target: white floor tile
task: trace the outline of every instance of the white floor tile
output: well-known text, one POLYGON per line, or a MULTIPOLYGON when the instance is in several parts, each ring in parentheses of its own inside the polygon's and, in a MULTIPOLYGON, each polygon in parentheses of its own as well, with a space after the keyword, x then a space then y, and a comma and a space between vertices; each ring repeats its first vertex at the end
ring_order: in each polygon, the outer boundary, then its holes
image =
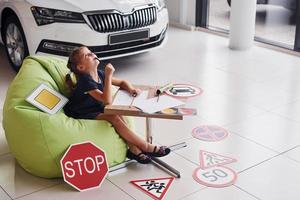
POLYGON ((192 101, 187 104, 191 107, 197 108, 199 116, 207 121, 212 124, 220 125, 224 125, 236 122, 241 121, 249 117, 257 115, 263 113, 264 111, 237 99, 227 95, 213 93, 208 91, 203 94, 196 99, 190 100, 192 101))
POLYGON ((299 96, 292 96, 287 92, 283 90, 277 88, 266 86, 262 84, 257 83, 251 85, 251 84, 243 86, 236 86, 239 88, 233 88, 228 92, 232 99, 236 99, 236 101, 239 101, 244 102, 265 110, 270 110, 280 106, 283 105, 290 103, 299 99, 299 96))
POLYGON ((256 198, 245 192, 239 189, 234 186, 229 186, 231 187, 219 188, 206 188, 184 198, 181 199, 184 200, 201 200, 205 199, 216 200, 223 200, 227 199, 234 200, 256 200, 256 198))
POLYGON ((198 116, 189 116, 183 118, 185 119, 181 120, 173 120, 157 119, 153 119, 152 121, 153 123, 152 127, 153 137, 156 142, 165 145, 171 145, 182 141, 191 138, 192 136, 190 133, 193 128, 200 125, 207 124, 207 121, 202 119, 198 116))
MULTIPOLYGON (((299 99, 300 95, 300 89, 299 85, 300 81, 297 76, 300 70, 300 68, 296 68, 295 70, 290 70, 291 72, 279 75, 281 76, 268 81, 262 82, 254 81, 247 77, 241 76, 236 74, 232 72, 226 71, 217 67, 213 70, 210 70, 205 73, 200 74, 196 80, 202 88, 209 89, 209 91, 216 91, 223 94, 239 96, 239 94, 243 95, 246 98, 240 98, 244 101, 254 104, 259 105, 259 102, 263 102, 263 99, 268 96, 272 97, 281 96, 278 94, 284 94, 287 100, 299 99), (255 95, 255 93, 259 94, 260 91, 261 96, 255 95), (254 95, 254 98, 250 98, 254 95), (258 98, 257 100, 254 99, 258 98)), ((279 102, 277 104, 282 102, 281 98, 275 101, 279 102)), ((263 65, 259 67, 264 68, 263 65)))
MULTIPOLYGON (((275 89, 280 89, 285 90, 290 98, 299 98, 300 94, 300 85, 299 83, 300 81, 297 75, 300 73, 300 68, 295 65, 286 65, 286 66, 291 68, 288 73, 283 74, 279 77, 263 83, 266 86, 272 87, 275 89)), ((290 60, 285 59, 287 63, 290 60)))
POLYGON ((280 116, 271 113, 267 113, 254 117, 250 118, 242 122, 233 124, 226 126, 228 130, 232 132, 254 141, 262 145, 272 149, 279 152, 282 152, 292 148, 300 144, 300 136, 299 132, 300 128, 300 124, 280 116))
MULTIPOLYGON (((289 81, 291 81, 289 74, 291 74, 292 69, 295 69, 294 66, 285 68, 275 62, 275 64, 272 64, 272 60, 269 64, 266 64, 266 60, 262 61, 258 61, 257 59, 253 59, 253 60, 245 62, 244 60, 236 61, 237 63, 223 66, 221 67, 217 67, 217 69, 224 70, 224 72, 229 72, 225 75, 220 73, 221 83, 217 84, 214 84, 217 90, 223 93, 227 94, 231 94, 235 98, 249 103, 258 107, 266 109, 270 109, 293 101, 299 99, 300 93, 296 90, 292 92, 286 88, 290 86, 289 82, 284 84, 284 88, 282 85, 282 79, 289 81), (248 77, 251 73, 253 77, 248 77), (237 77, 239 78, 234 78, 233 74, 237 77), (226 80, 230 78, 228 77, 233 77, 229 80, 226 80), (283 79, 288 76, 290 78, 283 79), (241 62, 245 64, 242 64, 237 62, 241 62), (237 81, 239 82, 234 85, 237 81), (259 76, 263 76, 259 78, 259 76)), ((212 79, 206 79, 205 82, 212 79)), ((288 62, 288 58, 284 60, 288 62)), ((203 81, 205 85, 208 84, 203 81)), ((292 88, 294 89, 297 84, 292 88)), ((215 81, 209 81, 212 82, 217 82, 215 81)))
POLYGON ((296 120, 294 121, 300 122, 300 101, 296 101, 289 104, 285 104, 285 105, 279 107, 272 110, 270 111, 273 113, 275 113, 283 116, 289 119, 296 120))
POLYGON ((203 73, 193 74, 194 77, 195 75, 194 81, 199 84, 200 87, 204 88, 204 91, 216 91, 223 94, 230 94, 232 90, 238 90, 245 89, 245 87, 247 87, 257 84, 255 85, 259 84, 249 78, 243 77, 242 77, 233 73, 222 70, 217 68, 211 67, 211 69, 207 70, 203 73))
POLYGON ((11 200, 11 199, 0 187, 0 199, 3 200, 11 200))
POLYGON ((237 172, 239 172, 257 164, 276 155, 276 153, 257 144, 234 134, 230 133, 227 138, 217 142, 207 142, 203 141, 193 138, 187 141, 187 147, 177 150, 174 152, 193 162, 194 163, 199 165, 200 161, 199 160, 199 151, 202 150, 222 155, 236 159, 238 161, 225 165, 233 169, 237 172))
POLYGON ((36 192, 32 194, 27 195, 19 199, 20 200, 84 200, 82 199, 91 200, 100 200, 117 199, 128 200, 133 199, 128 195, 124 192, 119 189, 114 185, 108 181, 106 179, 102 184, 100 188, 90 190, 82 192, 79 192, 76 190, 67 185, 66 183, 57 185, 58 186, 51 187, 41 191, 36 192))
POLYGON ((266 200, 268 199, 272 200, 293 199, 300 199, 299 187, 300 177, 300 164, 296 162, 282 156, 277 156, 279 157, 274 158, 267 162, 261 164, 240 174, 239 174, 236 185, 251 194, 252 194, 260 199, 266 200))
MULTIPOLYGON (((170 175, 158 168, 151 164, 143 165, 134 163, 134 164, 128 166, 127 169, 120 170, 109 175, 109 180, 136 199, 151 199, 149 196, 134 187, 129 181, 151 178, 155 178, 170 177, 170 175)), ((173 181, 164 199, 177 199, 183 197, 205 187, 196 182, 192 177, 192 172, 197 166, 187 161, 181 157, 174 154, 172 154, 162 159, 166 162, 181 172, 181 178, 178 178, 173 181)))
POLYGON ((60 179, 45 179, 34 176, 28 173, 17 164, 14 158, 10 155, 5 155, 0 157, 0 184, 3 189, 13 198, 16 198, 36 191, 62 182, 60 179))
POLYGON ((249 78, 258 82, 261 82, 276 78, 285 73, 289 72, 289 68, 285 68, 280 65, 278 65, 276 60, 267 60, 267 57, 265 60, 249 59, 250 60, 240 59, 232 60, 232 62, 227 65, 224 65, 217 68, 220 69, 245 77, 249 78))
POLYGON ((300 164, 300 146, 298 147, 293 149, 283 154, 283 156, 286 156, 295 160, 299 162, 300 164))

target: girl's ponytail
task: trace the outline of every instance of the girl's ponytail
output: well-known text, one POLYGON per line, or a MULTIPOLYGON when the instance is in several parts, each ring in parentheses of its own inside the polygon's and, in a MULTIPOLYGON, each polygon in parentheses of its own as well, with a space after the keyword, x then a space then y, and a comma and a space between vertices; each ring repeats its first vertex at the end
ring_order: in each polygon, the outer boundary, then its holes
POLYGON ((67 73, 65 77, 65 81, 67 85, 71 91, 74 91, 75 87, 75 83, 74 85, 72 78, 71 77, 71 72, 70 72, 68 73, 67 73))
POLYGON ((80 60, 80 55, 79 57, 80 51, 81 49, 85 47, 83 45, 82 47, 76 48, 72 51, 69 57, 68 61, 67 66, 70 70, 70 72, 66 74, 65 79, 65 81, 70 90, 73 92, 76 86, 72 78, 73 73, 74 74, 76 79, 78 77, 76 77, 78 73, 77 67, 77 63, 78 64, 80 60))

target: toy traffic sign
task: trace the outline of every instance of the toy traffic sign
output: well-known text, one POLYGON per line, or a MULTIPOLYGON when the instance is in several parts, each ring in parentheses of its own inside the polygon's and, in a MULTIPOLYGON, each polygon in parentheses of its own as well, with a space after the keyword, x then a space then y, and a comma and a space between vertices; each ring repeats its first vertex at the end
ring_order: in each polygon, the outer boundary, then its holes
POLYGON ((224 166, 216 166, 211 168, 205 169, 201 169, 201 167, 196 168, 193 174, 193 178, 199 183, 209 187, 218 187, 216 188, 222 187, 226 187, 231 185, 234 184, 237 178, 237 176, 236 172, 231 169, 224 166))
POLYGON ((218 154, 202 150, 200 150, 199 155, 200 164, 200 168, 205 169, 210 168, 216 166, 228 164, 237 161, 236 159, 225 156, 218 154))
POLYGON ((203 91, 202 89, 192 85, 186 84, 173 84, 173 86, 165 92, 168 95, 178 98, 185 98, 192 97, 200 95, 203 91))
POLYGON ((204 126, 199 126, 193 129, 192 131, 192 135, 196 138, 200 140, 209 141, 219 141, 227 137, 228 135, 228 131, 223 128, 217 126, 211 125, 202 125, 204 126))
POLYGON ((82 191, 98 187, 100 187, 106 176, 108 172, 108 165, 106 159, 105 152, 91 142, 83 142, 85 143, 72 144, 68 149, 60 161, 63 174, 64 181, 66 182, 78 190, 82 191))
POLYGON ((191 115, 197 115, 197 109, 191 108, 178 108, 172 107, 174 108, 169 108, 162 110, 156 113, 169 114, 178 114, 186 116, 191 115))
POLYGON ((61 94, 51 88, 45 84, 41 83, 26 99, 26 101, 30 103, 43 111, 44 111, 50 114, 54 114, 56 113, 67 103, 68 99, 61 94))
POLYGON ((174 179, 174 177, 169 177, 165 178, 161 178, 149 179, 137 180, 129 181, 136 187, 150 196, 154 199, 156 200, 160 200, 163 198, 171 184, 174 179))

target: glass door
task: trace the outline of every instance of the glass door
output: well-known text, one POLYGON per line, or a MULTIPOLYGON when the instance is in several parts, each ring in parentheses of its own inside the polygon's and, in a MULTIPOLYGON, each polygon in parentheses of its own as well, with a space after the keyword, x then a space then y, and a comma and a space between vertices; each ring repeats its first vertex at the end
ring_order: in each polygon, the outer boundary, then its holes
MULTIPOLYGON (((298 16, 300 19, 300 12, 297 16, 298 11, 298 0, 257 0, 256 16, 255 35, 255 40, 266 43, 290 49, 300 50, 300 26, 298 31, 296 31, 297 23, 297 18, 298 16)), ((230 18, 231 0, 196 0, 196 21, 196 25, 200 26, 216 31, 222 32, 229 33, 230 23, 230 18), (205 6, 206 10, 206 13, 202 11, 205 6), (199 23, 199 19, 202 19, 202 24, 199 23), (205 19, 207 23, 203 23, 203 19, 205 19), (198 9, 201 8, 202 10, 198 9)), ((299 19, 298 23, 300 23, 299 19)))

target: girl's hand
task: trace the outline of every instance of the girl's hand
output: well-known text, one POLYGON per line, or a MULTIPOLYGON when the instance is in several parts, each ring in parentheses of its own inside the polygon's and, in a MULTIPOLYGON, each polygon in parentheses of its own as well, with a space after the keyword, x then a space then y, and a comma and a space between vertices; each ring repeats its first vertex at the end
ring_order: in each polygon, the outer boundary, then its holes
POLYGON ((105 67, 105 74, 108 75, 112 75, 114 73, 115 69, 111 63, 108 63, 105 67))
POLYGON ((142 91, 138 88, 134 88, 128 92, 130 93, 130 94, 135 97, 136 96, 140 94, 141 92, 142 91))

